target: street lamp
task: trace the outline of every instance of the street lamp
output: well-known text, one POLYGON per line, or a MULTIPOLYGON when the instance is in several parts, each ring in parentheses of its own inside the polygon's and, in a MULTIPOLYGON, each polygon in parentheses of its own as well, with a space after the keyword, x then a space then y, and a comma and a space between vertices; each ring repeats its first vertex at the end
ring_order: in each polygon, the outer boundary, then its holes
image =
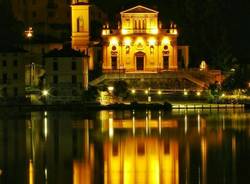
POLYGON ((42 91, 42 96, 48 97, 47 96, 49 95, 49 91, 45 89, 42 91))
POLYGON ((135 101, 135 96, 136 90, 134 89, 132 89, 131 92, 133 96, 133 101, 135 101))
POLYGON ((114 87, 113 86, 109 86, 108 89, 108 90, 111 94, 114 90, 114 87))
POLYGON ((188 96, 188 92, 185 88, 183 94, 185 95, 183 96, 188 96))
POLYGON ((33 35, 33 28, 31 27, 29 27, 25 32, 26 37, 29 39, 31 39, 31 38, 33 35))
POLYGON ((47 98, 49 94, 49 91, 47 89, 43 89, 45 90, 42 90, 42 97, 44 97, 44 101, 46 105, 47 103, 47 98))

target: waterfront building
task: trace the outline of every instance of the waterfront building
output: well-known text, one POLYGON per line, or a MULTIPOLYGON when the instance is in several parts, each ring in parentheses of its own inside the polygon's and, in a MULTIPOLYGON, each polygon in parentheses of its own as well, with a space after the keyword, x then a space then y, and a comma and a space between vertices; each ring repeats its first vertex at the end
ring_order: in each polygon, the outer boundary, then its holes
POLYGON ((48 90, 49 94, 48 96, 48 100, 58 101, 62 102, 73 101, 80 101, 83 90, 88 88, 88 57, 83 55, 82 53, 71 49, 63 48, 65 49, 57 50, 56 49, 51 51, 45 55, 45 65, 44 67, 46 72, 45 75, 45 85, 44 89, 48 90))
MULTIPOLYGON (((164 29, 161 23, 159 22, 158 17, 159 12, 155 10, 139 5, 137 6, 121 12, 121 23, 119 23, 117 29, 111 29, 108 24, 104 26, 102 34, 104 39, 103 48, 103 71, 109 71, 124 70, 124 72, 159 72, 165 70, 178 70, 178 47, 177 42, 178 32, 175 24, 171 24, 170 29, 164 29)), ((188 53, 183 61, 187 62, 188 58, 188 53)))
POLYGON ((90 82, 91 85, 100 85, 104 84, 110 86, 114 86, 114 81, 121 80, 125 81, 130 89, 144 93, 144 91, 149 91, 156 94, 160 91, 160 93, 171 92, 183 92, 184 90, 193 91, 200 91, 207 88, 210 83, 214 83, 216 81, 221 81, 221 71, 192 69, 189 68, 189 46, 182 45, 178 45, 177 40, 179 35, 176 24, 170 23, 169 27, 164 26, 159 20, 158 17, 159 12, 153 9, 139 5, 123 11, 122 10, 119 24, 114 30, 108 23, 103 26, 102 35, 103 41, 102 70, 104 75, 90 82))
MULTIPOLYGON (((51 40, 58 41, 65 41, 66 37, 69 41, 70 36, 71 12, 70 5, 75 3, 79 1, 80 2, 87 2, 82 0, 41 0, 24 1, 16 0, 10 0, 10 4, 12 11, 12 13, 17 20, 24 23, 24 25, 34 27, 34 30, 36 30, 36 35, 44 35, 48 37, 45 41, 51 41, 51 40)), ((98 21, 103 23, 107 20, 107 15, 98 7, 92 4, 90 7, 90 21, 98 21)), ((39 41, 44 41, 43 39, 39 41)))
POLYGON ((27 54, 25 50, 17 48, 5 46, 0 48, 0 96, 3 100, 10 99, 15 99, 19 98, 20 99, 25 98, 25 62, 27 54))

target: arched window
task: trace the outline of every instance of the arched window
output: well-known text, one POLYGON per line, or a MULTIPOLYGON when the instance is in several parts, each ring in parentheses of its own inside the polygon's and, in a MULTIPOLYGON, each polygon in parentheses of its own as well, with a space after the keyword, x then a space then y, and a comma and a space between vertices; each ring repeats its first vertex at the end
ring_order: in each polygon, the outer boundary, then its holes
POLYGON ((77 20, 77 32, 83 32, 84 30, 84 22, 83 17, 78 17, 77 20))

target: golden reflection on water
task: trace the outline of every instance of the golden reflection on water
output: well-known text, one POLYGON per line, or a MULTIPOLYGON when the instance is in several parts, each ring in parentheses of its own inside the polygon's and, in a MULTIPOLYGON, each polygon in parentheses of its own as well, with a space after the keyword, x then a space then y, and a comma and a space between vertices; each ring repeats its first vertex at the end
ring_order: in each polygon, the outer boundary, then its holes
POLYGON ((157 138, 149 137, 142 138, 128 138, 121 140, 118 142, 105 141, 104 146, 104 184, 114 184, 118 183, 131 184, 141 183, 158 184, 175 184, 179 183, 179 160, 178 158, 179 154, 178 145, 177 141, 173 139, 169 140, 161 140, 157 138))
POLYGON ((250 113, 226 112, 215 112, 211 113, 195 112, 178 112, 166 113, 161 111, 153 112, 148 111, 139 113, 134 111, 128 112, 101 111, 94 120, 73 117, 69 114, 54 114, 50 112, 32 113, 29 119, 24 120, 24 126, 20 123, 14 124, 15 120, 5 124, 0 118, 0 131, 7 141, 0 144, 9 146, 0 149, 0 153, 8 153, 8 160, 3 161, 5 157, 0 154, 0 184, 5 173, 10 172, 3 163, 14 165, 11 161, 25 158, 25 173, 26 183, 32 184, 37 183, 64 183, 83 184, 99 183, 112 184, 135 184, 139 183, 156 184, 174 184, 194 182, 204 184, 209 183, 209 177, 212 173, 210 160, 214 160, 218 165, 216 176, 227 177, 237 184, 237 172, 240 155, 245 148, 242 142, 248 143, 250 135, 250 113), (19 157, 15 158, 14 149, 16 145, 23 145, 26 151, 18 147, 24 153, 19 157), (225 169, 229 174, 224 176, 225 169), (17 127, 16 130, 10 127, 17 127), (227 161, 223 161, 224 156, 227 161))
POLYGON ((33 161, 31 160, 29 160, 29 184, 34 184, 34 174, 33 165, 33 161))

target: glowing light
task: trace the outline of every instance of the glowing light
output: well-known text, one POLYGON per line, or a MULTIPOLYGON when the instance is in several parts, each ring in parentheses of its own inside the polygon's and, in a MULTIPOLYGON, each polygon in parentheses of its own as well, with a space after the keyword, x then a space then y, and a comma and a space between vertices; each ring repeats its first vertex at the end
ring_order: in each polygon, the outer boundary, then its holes
POLYGON ((201 95, 201 92, 199 91, 197 91, 196 95, 199 96, 201 95))
POLYGON ((199 115, 198 113, 197 120, 198 126, 197 124, 198 133, 200 133, 201 127, 200 125, 201 123, 200 113, 199 115))
POLYGON ((111 92, 115 89, 114 88, 113 86, 109 86, 108 89, 109 92, 111 92))
POLYGON ((148 94, 150 92, 147 90, 145 90, 145 94, 148 94))
POLYGON ((200 70, 206 70, 207 69, 207 65, 205 61, 203 60, 200 65, 200 70))
POLYGON ((151 31, 152 34, 158 34, 159 30, 158 32, 158 28, 153 28, 151 31))
POLYGON ((126 29, 122 29, 122 34, 124 35, 128 34, 128 30, 126 29))
POLYGON ((45 90, 42 91, 42 95, 44 96, 48 96, 49 95, 49 91, 45 89, 45 90))
POLYGON ((144 41, 143 38, 139 37, 136 41, 137 44, 143 44, 144 41))
POLYGON ((150 38, 149 41, 149 45, 151 46, 156 44, 156 42, 155 38, 150 38))
POLYGON ((171 43, 170 42, 169 38, 165 37, 164 39, 163 37, 162 43, 163 45, 167 45, 171 43))
POLYGON ((131 90, 132 94, 135 94, 137 92, 135 91, 137 90, 133 89, 131 90))
POLYGON ((223 92, 222 97, 225 97, 225 94, 223 92))
POLYGON ((135 129, 136 131, 135 126, 135 119, 134 110, 133 112, 132 122, 133 130, 133 137, 135 134, 135 129))
POLYGON ((131 44, 131 39, 129 38, 125 38, 124 43, 126 46, 130 46, 131 44))
POLYGON ((33 28, 31 27, 29 27, 28 30, 25 31, 25 34, 27 38, 31 38, 33 35, 33 28))
POLYGON ((105 35, 103 36, 107 35, 108 35, 108 34, 107 30, 102 30, 102 35, 105 35))
MULTIPOLYGON (((48 177, 48 174, 47 169, 46 167, 44 171, 45 177, 45 181, 47 181, 48 177)), ((46 183, 47 183, 48 182, 46 182, 46 183)))
POLYGON ((113 138, 114 134, 113 122, 113 118, 111 116, 109 119, 109 137, 112 138, 113 138))
POLYGON ((159 133, 161 136, 162 126, 162 118, 161 111, 159 111, 159 117, 158 122, 159 126, 158 124, 159 128, 159 133))
POLYGON ((118 45, 118 41, 117 38, 113 37, 110 41, 111 45, 118 45))
POLYGON ((178 34, 178 30, 176 29, 176 25, 171 26, 173 25, 171 25, 170 34, 176 34, 177 35, 178 34))
POLYGON ((160 90, 158 90, 157 94, 160 95, 162 94, 162 91, 160 90))
POLYGON ((185 121, 185 134, 186 134, 188 130, 188 127, 187 122, 188 124, 187 114, 185 114, 184 123, 185 121))
POLYGON ((48 130, 48 123, 47 116, 45 116, 44 119, 44 134, 45 140, 47 140, 48 130))
POLYGON ((34 175, 33 164, 32 160, 29 160, 29 184, 33 184, 34 182, 34 175))
POLYGON ((185 88, 184 90, 184 96, 187 96, 188 94, 188 92, 185 88))

